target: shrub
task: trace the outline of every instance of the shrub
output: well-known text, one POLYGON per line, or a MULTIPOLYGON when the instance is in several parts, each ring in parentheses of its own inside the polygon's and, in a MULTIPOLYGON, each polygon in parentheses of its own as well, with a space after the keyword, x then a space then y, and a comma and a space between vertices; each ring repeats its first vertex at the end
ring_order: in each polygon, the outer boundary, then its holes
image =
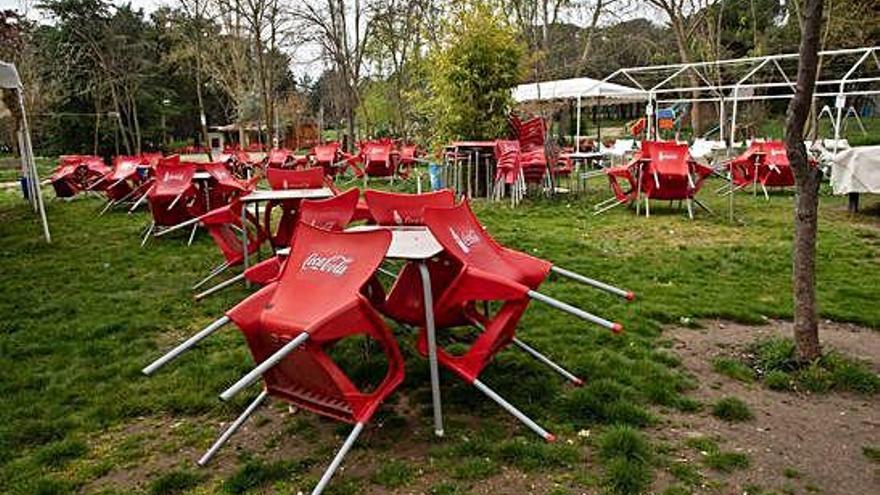
POLYGON ((754 375, 753 370, 739 360, 727 357, 718 357, 712 360, 713 370, 718 373, 743 382, 750 382, 754 381, 754 375))
POLYGON ((712 408, 712 414, 716 417, 725 421, 734 422, 750 421, 754 417, 747 404, 735 397, 726 397, 717 401, 712 408))
POLYGON ((613 426, 606 430, 600 437, 598 441, 599 454, 603 459, 608 460, 615 458, 624 458, 631 461, 647 462, 650 458, 651 454, 651 450, 649 445, 643 434, 634 428, 627 426, 613 426))

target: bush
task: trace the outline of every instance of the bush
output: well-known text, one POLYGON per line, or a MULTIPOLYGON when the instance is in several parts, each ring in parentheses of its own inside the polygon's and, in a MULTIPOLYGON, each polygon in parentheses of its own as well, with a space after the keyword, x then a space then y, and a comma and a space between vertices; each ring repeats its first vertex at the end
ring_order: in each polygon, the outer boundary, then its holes
POLYGON ((790 390, 792 385, 792 379, 789 374, 779 370, 775 370, 768 373, 764 376, 764 383, 769 389, 780 391, 790 390))
POLYGON ((734 422, 750 421, 754 417, 747 404, 735 397, 726 397, 717 401, 712 408, 712 414, 716 417, 725 421, 734 422))

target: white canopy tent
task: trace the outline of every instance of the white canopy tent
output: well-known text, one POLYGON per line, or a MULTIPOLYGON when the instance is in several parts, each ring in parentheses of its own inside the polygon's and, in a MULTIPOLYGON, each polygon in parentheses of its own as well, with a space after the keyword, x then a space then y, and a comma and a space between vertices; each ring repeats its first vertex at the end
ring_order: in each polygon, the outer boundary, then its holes
POLYGON ((592 100, 596 103, 601 103, 602 99, 610 100, 615 103, 629 103, 647 101, 647 96, 644 92, 634 88, 619 84, 597 80, 592 78, 584 77, 522 84, 513 89, 513 98, 518 103, 523 103, 541 101, 568 100, 577 99, 576 132, 575 145, 576 151, 579 151, 581 124, 581 108, 584 100, 592 100))
POLYGON ((40 181, 34 160, 31 140, 24 102, 23 87, 16 68, 13 64, 0 61, 0 89, 11 90, 16 92, 19 110, 10 109, 14 118, 18 118, 18 139, 21 162, 21 169, 25 182, 27 192, 26 196, 35 212, 39 214, 43 229, 44 236, 47 242, 52 242, 40 186, 40 181))

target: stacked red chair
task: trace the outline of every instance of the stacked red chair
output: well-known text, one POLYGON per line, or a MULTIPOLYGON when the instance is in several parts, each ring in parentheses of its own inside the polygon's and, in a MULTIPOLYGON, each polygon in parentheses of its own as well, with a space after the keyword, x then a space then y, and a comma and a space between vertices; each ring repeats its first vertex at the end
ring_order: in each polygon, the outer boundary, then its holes
POLYGON ((314 146, 310 154, 312 165, 323 169, 325 175, 332 178, 342 174, 348 166, 353 166, 353 157, 348 157, 342 152, 340 143, 336 142, 332 142, 314 146))
POLYGON ((93 189, 101 190, 99 186, 103 183, 102 179, 112 170, 104 164, 102 157, 86 155, 64 155, 59 158, 59 164, 49 178, 58 198, 70 198, 81 192, 93 189))
POLYGON ((418 146, 414 144, 402 144, 398 150, 397 167, 399 175, 403 178, 407 178, 411 174, 419 159, 419 153, 418 146))
POLYGON ((518 141, 510 140, 497 140, 495 143, 494 152, 496 164, 496 169, 495 180, 493 190, 493 196, 496 201, 501 199, 509 187, 512 203, 515 205, 521 200, 525 192, 525 182, 523 174, 521 158, 520 145, 518 141))
MULTIPOLYGON (((358 188, 354 188, 329 198, 320 200, 303 200, 294 211, 291 222, 294 226, 304 224, 332 231, 342 231, 353 219, 360 194, 358 188)), ((276 255, 249 267, 243 273, 218 284, 196 295, 194 299, 199 300, 222 289, 244 280, 257 285, 263 286, 276 280, 286 259, 286 255, 276 254, 276 255)), ((232 262, 236 265, 241 263, 242 254, 241 237, 235 242, 237 252, 234 257, 227 255, 227 251, 232 254, 229 248, 220 247, 226 257, 226 262, 232 262)), ((265 231, 258 227, 254 229, 262 236, 253 240, 256 246, 248 253, 254 253, 266 237, 265 231)), ((295 236, 295 227, 290 230, 291 236, 295 236)), ((235 223, 240 224, 240 209, 239 220, 235 223)))
POLYGON ((118 156, 114 158, 114 164, 112 170, 106 174, 102 180, 104 187, 102 188, 107 198, 108 202, 101 214, 118 204, 130 201, 137 201, 146 192, 149 182, 143 178, 147 175, 142 173, 142 169, 149 169, 152 157, 140 156, 118 156))
MULTIPOLYGON (((438 362, 473 385, 545 439, 552 441, 554 437, 479 380, 479 375, 497 353, 512 343, 576 384, 582 384, 581 380, 531 347, 515 337, 516 326, 530 299, 535 299, 617 332, 622 330, 621 326, 539 293, 536 288, 553 272, 629 299, 634 297, 631 293, 555 266, 551 263, 501 246, 484 231, 466 202, 453 207, 451 193, 437 195, 425 201, 422 209, 414 204, 408 216, 413 224, 418 220, 427 227, 444 248, 443 254, 425 262, 431 283, 433 323, 439 329, 462 326, 476 326, 483 331, 465 354, 456 356, 438 349, 438 362), (479 310, 479 303, 498 301, 502 307, 494 314, 479 310), (446 203, 432 207, 428 202, 446 203)), ((420 328, 419 349, 422 354, 427 354, 426 340, 429 331, 425 317, 423 270, 417 263, 409 263, 401 271, 384 302, 376 305, 389 317, 399 322, 420 328)), ((377 221, 398 225, 400 216, 393 213, 394 203, 386 200, 383 204, 374 200, 378 196, 369 192, 366 198, 377 221)))
POLYGON ((152 184, 146 195, 152 217, 152 222, 142 242, 143 246, 155 230, 162 230, 171 228, 199 216, 205 212, 205 205, 204 198, 199 193, 193 182, 193 178, 197 169, 197 164, 180 162, 179 156, 162 159, 155 168, 152 184))
POLYGON ((794 176, 787 155, 785 144, 781 141, 771 141, 763 142, 753 141, 745 152, 726 164, 731 176, 733 187, 728 193, 750 186, 761 187, 766 198, 770 199, 767 188, 771 187, 782 188, 795 186, 794 176))
POLYGON ((520 160, 524 179, 527 184, 543 184, 547 173, 548 167, 545 149, 546 125, 543 118, 537 117, 523 122, 516 118, 510 119, 515 130, 520 147, 520 160))
POLYGON ((395 174, 395 168, 396 164, 392 153, 394 146, 392 142, 384 140, 378 141, 369 141, 362 144, 360 148, 360 159, 362 163, 365 178, 374 177, 393 178, 395 174))
POLYGON ((206 199, 208 200, 207 209, 213 209, 228 204, 234 199, 247 194, 255 188, 257 178, 247 181, 241 180, 235 177, 227 164, 222 162, 214 162, 200 165, 201 170, 208 173, 212 178, 203 184, 207 189, 206 199))
POLYGON ((268 152, 266 160, 267 168, 293 168, 296 162, 296 158, 292 150, 284 148, 273 148, 268 152))
POLYGON ((645 141, 630 163, 625 166, 608 168, 606 172, 614 197, 598 205, 598 214, 620 204, 638 204, 639 200, 644 199, 646 216, 650 215, 650 200, 684 201, 687 206, 689 217, 693 218, 692 202, 709 212, 708 208, 695 198, 705 180, 713 173, 712 169, 691 159, 687 145, 660 141, 645 141), (621 180, 627 185, 629 189, 624 189, 621 180))
POLYGON ((383 259, 391 241, 391 233, 384 231, 353 233, 336 233, 301 224, 296 231, 297 238, 280 278, 266 286, 231 309, 212 332, 229 322, 234 322, 242 331, 257 367, 220 395, 225 401, 261 377, 265 388, 198 461, 204 466, 268 396, 355 426, 312 492, 316 495, 322 492, 363 429, 382 402, 396 390, 404 379, 404 361, 390 330, 360 292, 362 287, 372 276, 383 259), (362 335, 379 344, 389 366, 382 381, 370 391, 364 391, 333 361, 328 351, 341 340, 362 335))
MULTIPOLYGON (((269 233, 269 239, 273 247, 278 248, 288 246, 295 223, 295 214, 301 202, 300 200, 286 200, 282 201, 271 201, 267 202, 264 213, 264 225, 269 233), (281 209, 281 219, 275 232, 270 231, 272 211, 277 207, 281 209)), ((267 179, 271 187, 276 190, 297 189, 316 189, 326 187, 327 184, 322 167, 311 167, 306 169, 296 170, 267 168, 267 179)))

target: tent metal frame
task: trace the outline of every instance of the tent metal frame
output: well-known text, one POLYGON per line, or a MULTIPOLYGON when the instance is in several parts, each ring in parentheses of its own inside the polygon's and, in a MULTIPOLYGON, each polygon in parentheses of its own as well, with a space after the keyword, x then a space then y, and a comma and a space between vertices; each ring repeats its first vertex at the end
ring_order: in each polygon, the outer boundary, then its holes
POLYGON ((44 237, 47 243, 51 243, 51 236, 41 189, 40 181, 34 158, 32 144, 24 98, 24 89, 20 78, 14 64, 0 61, 0 68, 6 72, 3 78, 2 89, 16 90, 21 118, 17 135, 21 162, 21 171, 27 188, 25 196, 33 209, 40 217, 44 237))

